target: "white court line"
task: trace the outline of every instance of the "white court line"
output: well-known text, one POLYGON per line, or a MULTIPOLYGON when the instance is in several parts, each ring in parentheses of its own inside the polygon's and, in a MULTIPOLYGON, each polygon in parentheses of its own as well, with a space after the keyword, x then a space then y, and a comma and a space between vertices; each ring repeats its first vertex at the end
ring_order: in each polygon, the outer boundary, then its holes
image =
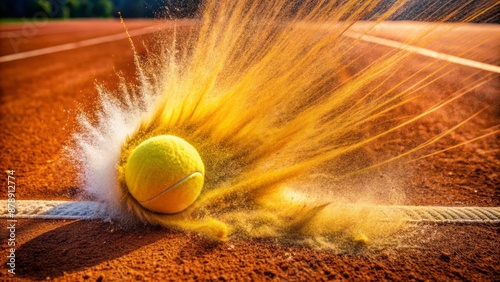
MULTIPOLYGON (((424 48, 411 45, 396 41, 378 37, 354 32, 346 32, 342 35, 351 38, 382 45, 415 53, 429 57, 457 64, 497 73, 500 73, 500 67, 493 65, 462 58, 424 48)), ((15 54, 0 57, 0 63, 53 53, 63 51, 119 40, 126 39, 125 33, 117 34, 69 43, 15 54)), ((158 29, 150 26, 145 28, 133 30, 129 32, 131 36, 141 35, 151 33, 158 29)))
MULTIPOLYGON (((0 38, 16 38, 25 37, 27 36, 23 34, 23 30, 21 29, 19 30, 12 30, 0 32, 0 38)), ((66 31, 56 30, 52 30, 54 31, 46 31, 34 34, 33 36, 37 36, 52 35, 57 34, 66 33, 66 31)), ((28 37, 30 36, 29 34, 28 37)))
MULTIPOLYGON (((109 220, 116 216, 110 208, 105 203, 85 201, 61 201, 39 200, 19 200, 15 201, 15 214, 10 214, 14 211, 7 200, 0 200, 0 217, 8 220, 27 219, 60 219, 73 220, 77 219, 90 220, 109 220)), ((454 207, 432 206, 400 206, 368 205, 364 206, 354 205, 351 208, 359 210, 361 208, 380 213, 380 220, 385 220, 395 213, 401 214, 405 221, 419 223, 489 223, 500 224, 500 207, 454 207)), ((294 200, 298 203, 302 203, 306 205, 307 203, 300 200, 294 200)))
POLYGON ((354 39, 364 40, 362 41, 373 43, 407 51, 433 58, 461 65, 466 66, 497 73, 500 73, 500 67, 498 66, 484 63, 462 58, 455 56, 439 52, 424 48, 411 45, 396 41, 378 37, 359 33, 355 32, 346 32, 342 35, 354 39))
MULTIPOLYGON (((0 57, 0 63, 18 60, 48 54, 64 51, 75 49, 83 47, 105 43, 115 41, 122 40, 127 38, 125 32, 121 32, 121 33, 100 37, 69 43, 35 50, 19 53, 4 56, 0 57)), ((148 27, 132 30, 129 31, 130 36, 135 36, 147 34, 152 33, 159 30, 157 26, 148 26, 148 27)))

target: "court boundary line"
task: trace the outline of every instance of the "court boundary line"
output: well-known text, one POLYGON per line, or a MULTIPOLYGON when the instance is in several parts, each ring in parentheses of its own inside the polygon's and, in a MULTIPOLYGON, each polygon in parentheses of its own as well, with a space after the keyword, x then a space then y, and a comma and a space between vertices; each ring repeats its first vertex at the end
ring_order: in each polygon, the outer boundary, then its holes
MULTIPOLYGON (((117 216, 105 203, 92 201, 64 201, 42 200, 18 200, 13 203, 16 212, 12 213, 12 205, 9 210, 9 204, 8 200, 0 200, 0 218, 6 218, 10 220, 25 219, 42 219, 65 220, 110 220, 117 216)), ((353 208, 358 208, 362 207, 378 212, 381 216, 380 220, 387 220, 396 213, 401 214, 406 222, 415 223, 490 223, 496 224, 500 223, 500 207, 460 207, 438 206, 414 206, 368 205, 362 206, 353 204, 353 208)))
MULTIPOLYGON (((500 66, 485 63, 459 57, 444 53, 421 47, 419 47, 405 43, 380 37, 351 31, 346 31, 342 35, 352 39, 359 40, 384 46, 407 51, 432 58, 456 64, 496 73, 500 73, 500 66)), ((0 63, 12 61, 59 52, 115 41, 122 40, 127 38, 125 32, 89 39, 48 47, 4 56, 0 57, 0 63)), ((152 33, 160 29, 156 26, 149 26, 147 27, 128 31, 131 37, 152 33)), ((183 23, 175 23, 179 26, 183 23)))
POLYGON ((360 40, 367 42, 381 45, 414 53, 436 59, 456 64, 474 68, 491 72, 500 73, 500 67, 498 66, 480 62, 473 60, 463 58, 440 52, 425 48, 412 45, 398 41, 388 39, 371 35, 348 31, 343 34, 343 36, 353 39, 360 40))
MULTIPOLYGON (((84 47, 96 45, 116 41, 128 39, 125 31, 119 33, 88 39, 57 45, 39 49, 7 55, 0 57, 0 63, 14 61, 39 56, 65 51, 72 50, 84 47)), ((138 29, 128 30, 131 37, 153 33, 157 31, 161 30, 160 25, 153 25, 138 29)), ((177 27, 189 24, 190 23, 175 22, 177 27)))

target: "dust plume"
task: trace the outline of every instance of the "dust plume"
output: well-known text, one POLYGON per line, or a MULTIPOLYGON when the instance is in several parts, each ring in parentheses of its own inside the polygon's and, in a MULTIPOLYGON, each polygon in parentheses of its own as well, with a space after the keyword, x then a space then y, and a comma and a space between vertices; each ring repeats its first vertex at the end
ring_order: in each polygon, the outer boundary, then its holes
MULTIPOLYGON (((393 81, 394 74, 403 71, 412 56, 410 52, 396 49, 381 51, 375 60, 366 62, 366 54, 375 50, 351 34, 368 34, 381 23, 407 13, 410 1, 207 1, 202 4, 196 24, 186 27, 180 19, 173 36, 158 37, 157 44, 145 57, 135 56, 139 85, 132 85, 123 79, 120 90, 100 90, 102 109, 95 118, 80 117, 81 131, 75 134, 76 152, 81 162, 81 178, 87 193, 98 200, 106 202, 120 219, 135 218, 143 222, 197 232, 216 240, 225 240, 233 236, 283 239, 342 251, 347 246, 381 242, 405 226, 400 214, 377 214, 369 205, 405 203, 400 183, 411 168, 405 162, 450 132, 446 130, 427 140, 396 150, 384 145, 395 141, 398 133, 411 127, 414 123, 468 93, 493 77, 487 76, 424 109, 408 112, 401 110, 422 97, 425 88, 439 80, 447 63, 433 61, 402 81, 393 81), (123 174, 123 168, 131 151, 145 139, 163 134, 180 136, 198 149, 206 167, 205 187, 199 199, 185 211, 174 215, 160 215, 145 210, 128 193, 123 174), (420 73, 430 69, 438 69, 421 78, 420 73)), ((420 20, 439 20, 406 39, 408 43, 432 42, 441 35, 433 29, 445 20, 471 21, 496 8, 495 4, 470 2, 433 3, 421 9, 420 20)))

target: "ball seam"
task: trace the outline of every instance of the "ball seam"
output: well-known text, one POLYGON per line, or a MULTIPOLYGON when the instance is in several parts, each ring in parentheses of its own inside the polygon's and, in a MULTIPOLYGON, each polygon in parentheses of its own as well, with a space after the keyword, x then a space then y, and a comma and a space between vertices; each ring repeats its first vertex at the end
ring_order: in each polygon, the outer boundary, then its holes
POLYGON ((142 201, 138 201, 139 203, 144 204, 145 204, 158 198, 172 189, 173 189, 184 182, 184 181, 188 179, 194 175, 199 175, 203 176, 203 174, 201 172, 197 171, 195 171, 181 179, 179 181, 168 187, 164 190, 162 191, 158 194, 154 196, 149 199, 142 201))

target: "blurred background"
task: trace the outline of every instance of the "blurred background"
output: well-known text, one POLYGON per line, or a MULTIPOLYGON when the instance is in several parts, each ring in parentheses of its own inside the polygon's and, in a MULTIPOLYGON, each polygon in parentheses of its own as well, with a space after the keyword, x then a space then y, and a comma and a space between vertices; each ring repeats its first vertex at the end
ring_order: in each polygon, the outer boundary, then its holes
MULTIPOLYGON (((147 18, 170 17, 194 17, 202 0, 72 0, 0 0, 0 16, 3 21, 15 21, 24 17, 32 17, 42 12, 54 19, 87 18, 108 18, 119 17, 118 11, 126 18, 147 18)), ((408 0, 406 4, 389 19, 395 20, 438 21, 468 21, 467 16, 484 6, 485 2, 493 3, 497 0, 408 0), (450 16, 443 19, 444 14, 450 16)), ((482 10, 480 15, 471 22, 490 23, 500 23, 500 3, 487 11, 482 10)), ((369 14, 365 15, 364 19, 373 19, 401 0, 385 0, 380 3, 377 8, 372 10, 369 14)), ((291 5, 299 5, 310 0, 289 1, 291 5)))
POLYGON ((38 12, 43 12, 51 18, 60 19, 83 18, 106 18, 119 17, 118 12, 121 12, 125 18, 150 18, 171 16, 174 17, 193 17, 201 0, 136 0, 132 1, 128 0, 18 0, 14 1, 10 0, 0 0, 0 17, 13 20, 17 18, 27 17, 31 18, 38 12))

